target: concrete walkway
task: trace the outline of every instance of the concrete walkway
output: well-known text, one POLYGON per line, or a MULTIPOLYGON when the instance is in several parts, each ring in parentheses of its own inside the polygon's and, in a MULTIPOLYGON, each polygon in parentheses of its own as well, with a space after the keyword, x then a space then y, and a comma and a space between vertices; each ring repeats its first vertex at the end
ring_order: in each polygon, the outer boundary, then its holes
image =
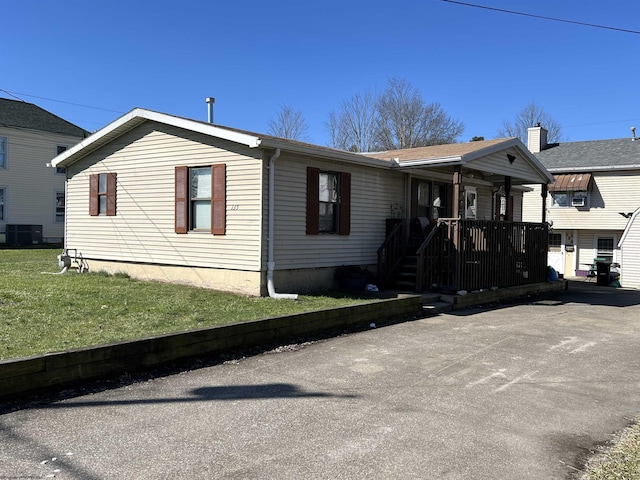
POLYGON ((353 334, 311 344, 284 347, 265 354, 0 415, 0 478, 120 479, 557 479, 574 478, 591 452, 640 415, 640 292, 572 282, 568 290, 551 299, 490 309, 470 309, 353 334))

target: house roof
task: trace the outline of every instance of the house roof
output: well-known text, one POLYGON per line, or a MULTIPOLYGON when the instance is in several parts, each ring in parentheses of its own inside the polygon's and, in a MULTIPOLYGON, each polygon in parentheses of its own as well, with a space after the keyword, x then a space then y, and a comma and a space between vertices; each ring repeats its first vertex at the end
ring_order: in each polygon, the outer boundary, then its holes
POLYGON ((395 160, 400 164, 408 161, 423 160, 427 161, 441 159, 462 158, 463 156, 472 154, 475 152, 481 151, 488 147, 501 144, 510 139, 494 139, 496 140, 479 141, 464 143, 447 144, 406 149, 395 150, 380 152, 366 153, 365 155, 375 158, 380 158, 388 160, 395 160))
POLYGON ((34 104, 16 100, 0 98, 0 126, 5 127, 29 129, 84 138, 88 136, 89 132, 49 112, 34 104))
POLYGON ((630 138, 584 141, 562 143, 550 146, 535 155, 550 172, 569 172, 629 169, 640 169, 640 139, 635 141, 630 138))
POLYGON ((52 166, 66 167, 80 160, 92 152, 145 122, 157 122, 242 144, 252 148, 280 149, 285 151, 327 159, 381 168, 421 168, 461 165, 507 149, 525 159, 535 181, 552 182, 553 178, 549 173, 517 138, 492 140, 372 153, 355 153, 247 131, 139 108, 135 108, 53 159, 52 166))
POLYGON ((376 167, 389 167, 389 163, 383 160, 371 158, 358 154, 297 141, 279 138, 271 136, 228 127, 139 108, 135 108, 85 139, 52 160, 52 166, 66 167, 78 161, 97 149, 136 127, 148 121, 157 122, 231 141, 253 148, 280 149, 293 152, 376 167))

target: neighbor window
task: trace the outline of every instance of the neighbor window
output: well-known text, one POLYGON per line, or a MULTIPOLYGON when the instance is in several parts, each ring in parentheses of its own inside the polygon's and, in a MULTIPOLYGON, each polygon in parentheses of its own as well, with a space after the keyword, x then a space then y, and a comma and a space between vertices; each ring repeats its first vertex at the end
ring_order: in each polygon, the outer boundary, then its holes
MULTIPOLYGON (((64 145, 57 145, 56 148, 56 156, 60 155, 62 153, 68 149, 68 146, 64 145)), ((56 167, 56 174, 66 174, 66 168, 62 167, 56 167)))
POLYGON ((5 221, 6 219, 6 188, 0 187, 0 221, 5 221))
POLYGON ((175 168, 175 233, 186 233, 190 231, 205 231, 217 235, 224 235, 226 231, 226 164, 218 164, 213 166, 199 167, 191 167, 181 166, 175 168))
POLYGON ((337 233, 341 235, 350 235, 350 206, 351 174, 342 172, 326 172, 316 168, 308 167, 307 172, 307 217, 306 234, 315 235, 322 233, 337 233))
POLYGON ((604 261, 613 262, 614 256, 614 246, 615 242, 613 237, 598 237, 596 240, 596 258, 600 258, 606 260, 604 261))
POLYGON ((116 180, 117 178, 115 173, 90 174, 90 215, 95 216, 101 215, 112 216, 116 216, 116 180))
POLYGON ((64 191, 55 191, 55 223, 63 223, 65 214, 65 195, 64 191))
POLYGON ((552 197, 552 206, 557 207, 589 207, 589 192, 585 191, 564 191, 562 192, 559 191, 551 193, 552 197))
POLYGON ((7 138, 5 137, 0 137, 0 168, 6 168, 7 166, 7 138))

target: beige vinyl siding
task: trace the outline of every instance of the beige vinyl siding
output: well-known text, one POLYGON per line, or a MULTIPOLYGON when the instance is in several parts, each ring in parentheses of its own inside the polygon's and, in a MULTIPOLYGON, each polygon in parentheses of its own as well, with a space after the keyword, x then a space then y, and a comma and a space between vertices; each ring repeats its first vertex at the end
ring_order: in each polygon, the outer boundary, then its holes
POLYGON ((327 267, 345 265, 373 265, 377 263, 377 250, 385 238, 385 219, 391 217, 391 204, 396 203, 404 204, 404 174, 387 170, 322 161, 314 159, 287 156, 283 155, 276 163, 275 234, 275 247, 274 251, 276 270, 327 267), (351 226, 350 235, 327 234, 313 235, 306 235, 306 178, 308 166, 316 167, 326 171, 351 173, 351 226))
POLYGON ((521 179, 530 179, 533 183, 540 177, 540 173, 536 172, 528 161, 524 160, 515 148, 511 148, 500 152, 488 155, 477 160, 472 161, 467 164, 468 167, 498 175, 508 176, 521 179), (516 156, 516 160, 512 163, 508 160, 507 153, 516 156))
POLYGON ((621 285, 624 287, 640 289, 640 222, 638 222, 638 216, 636 216, 633 223, 629 227, 621 247, 621 254, 620 258, 621 270, 621 285))
MULTIPOLYGON (((628 172, 616 173, 593 173, 594 184, 589 199, 589 207, 553 207, 550 193, 547 198, 547 220, 553 220, 554 228, 564 229, 621 230, 625 228, 627 221, 619 212, 628 213, 633 212, 640 204, 640 172, 628 172)), ((541 200, 540 196, 541 186, 534 186, 535 191, 526 194, 525 213, 527 219, 536 218, 540 219, 541 200)))
POLYGON ((65 175, 57 174, 55 169, 45 165, 56 156, 56 145, 66 145, 70 148, 83 139, 80 138, 26 129, 0 128, 0 136, 7 139, 7 169, 0 169, 0 186, 6 188, 6 211, 7 217, 4 222, 0 221, 0 231, 4 231, 6 224, 41 225, 44 240, 60 240, 64 233, 64 223, 55 221, 55 192, 65 190, 65 175))
POLYGON ((203 135, 159 124, 148 122, 124 135, 71 167, 67 206, 67 248, 77 248, 87 258, 102 260, 258 271, 260 267, 261 229, 261 202, 262 162, 260 158, 260 151, 203 135), (205 166, 221 163, 227 164, 226 235, 214 235, 204 232, 174 233, 174 166, 205 166), (116 201, 116 215, 91 217, 89 213, 89 176, 94 173, 113 172, 117 174, 116 201))

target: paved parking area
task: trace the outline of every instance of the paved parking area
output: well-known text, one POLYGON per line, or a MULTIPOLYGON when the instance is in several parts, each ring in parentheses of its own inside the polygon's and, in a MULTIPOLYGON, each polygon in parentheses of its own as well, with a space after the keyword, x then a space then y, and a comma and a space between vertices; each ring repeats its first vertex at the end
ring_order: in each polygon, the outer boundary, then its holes
POLYGON ((573 282, 569 291, 547 300, 462 311, 291 347, 213 366, 0 415, 0 479, 20 478, 97 479, 512 479, 573 479, 593 449, 606 442, 640 414, 640 293, 573 282))

